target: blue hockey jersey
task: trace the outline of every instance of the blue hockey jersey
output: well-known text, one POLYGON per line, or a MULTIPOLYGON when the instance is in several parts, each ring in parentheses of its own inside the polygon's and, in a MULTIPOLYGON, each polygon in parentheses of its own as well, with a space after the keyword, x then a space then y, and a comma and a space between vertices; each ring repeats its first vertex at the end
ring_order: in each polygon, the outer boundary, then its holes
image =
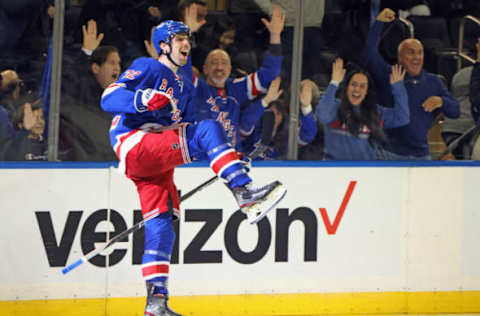
POLYGON ((109 86, 102 94, 101 102, 102 110, 114 114, 110 131, 110 138, 111 144, 119 159, 121 165, 128 150, 138 143, 146 132, 184 122, 193 122, 193 107, 192 100, 194 91, 192 81, 183 79, 181 74, 176 74, 166 66, 155 59, 142 57, 135 60, 129 68, 120 77, 117 81, 109 86), (139 106, 140 93, 148 87, 162 92, 170 101, 171 106, 177 110, 171 112, 161 111, 148 111, 143 107, 139 106), (124 147, 121 152, 119 147, 124 147))
POLYGON ((275 56, 267 52, 262 65, 257 72, 253 73, 241 78, 235 79, 226 79, 225 88, 220 89, 210 86, 206 81, 201 78, 194 78, 193 83, 195 88, 194 109, 196 120, 213 119, 221 123, 223 126, 229 141, 238 151, 242 151, 240 139, 240 133, 242 133, 241 122, 249 116, 254 116, 249 120, 257 121, 261 118, 261 113, 246 110, 241 113, 241 106, 247 102, 252 100, 260 94, 266 92, 270 84, 280 73, 282 60, 282 56, 275 56))

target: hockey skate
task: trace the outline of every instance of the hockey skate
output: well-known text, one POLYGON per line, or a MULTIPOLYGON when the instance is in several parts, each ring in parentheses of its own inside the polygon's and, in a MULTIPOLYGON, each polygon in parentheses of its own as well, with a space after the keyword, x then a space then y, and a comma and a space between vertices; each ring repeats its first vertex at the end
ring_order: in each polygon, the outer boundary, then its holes
POLYGON ((182 315, 175 312, 169 308, 168 303, 168 297, 160 294, 154 294, 156 295, 149 296, 147 299, 147 304, 145 309, 144 316, 182 316, 182 315))
POLYGON ((250 183, 243 186, 233 188, 232 191, 243 213, 247 214, 247 221, 252 225, 258 222, 284 198, 287 190, 279 181, 275 181, 262 187, 255 187, 250 183))

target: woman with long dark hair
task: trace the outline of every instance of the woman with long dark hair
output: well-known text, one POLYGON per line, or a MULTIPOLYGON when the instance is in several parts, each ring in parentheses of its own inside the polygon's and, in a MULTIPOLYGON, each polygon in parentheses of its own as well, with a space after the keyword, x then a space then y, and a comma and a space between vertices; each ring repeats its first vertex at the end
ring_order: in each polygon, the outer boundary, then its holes
POLYGON ((393 66, 390 80, 392 92, 394 96, 395 104, 393 108, 383 107, 377 104, 375 89, 369 74, 363 69, 353 69, 345 76, 346 71, 343 66, 343 60, 339 58, 332 63, 332 78, 326 91, 316 108, 316 116, 319 122, 323 124, 324 136, 324 144, 325 159, 336 160, 373 160, 377 159, 376 153, 379 146, 387 140, 382 128, 390 128, 402 126, 408 124, 409 120, 408 97, 403 81, 405 70, 398 65, 393 66))

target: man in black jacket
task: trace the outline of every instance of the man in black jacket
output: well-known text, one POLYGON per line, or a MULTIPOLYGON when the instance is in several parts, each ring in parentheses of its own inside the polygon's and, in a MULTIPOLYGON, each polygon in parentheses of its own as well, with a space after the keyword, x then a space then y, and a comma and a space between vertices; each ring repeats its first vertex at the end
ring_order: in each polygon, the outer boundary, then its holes
POLYGON ((111 148, 108 136, 112 115, 103 111, 100 107, 100 99, 104 89, 109 85, 117 80, 121 72, 119 51, 113 46, 100 46, 94 50, 90 58, 83 53, 68 70, 63 81, 64 89, 62 96, 61 113, 62 118, 60 131, 62 139, 69 144, 72 150, 72 160, 81 161, 116 161, 117 159, 111 148))

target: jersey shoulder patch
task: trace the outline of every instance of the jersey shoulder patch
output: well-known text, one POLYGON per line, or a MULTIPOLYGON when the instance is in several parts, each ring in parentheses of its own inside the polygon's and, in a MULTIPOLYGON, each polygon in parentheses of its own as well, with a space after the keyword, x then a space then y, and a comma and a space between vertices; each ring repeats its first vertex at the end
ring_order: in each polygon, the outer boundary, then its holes
POLYGON ((127 79, 132 80, 139 76, 142 72, 143 71, 130 69, 126 71, 125 71, 122 76, 121 79, 127 79))

